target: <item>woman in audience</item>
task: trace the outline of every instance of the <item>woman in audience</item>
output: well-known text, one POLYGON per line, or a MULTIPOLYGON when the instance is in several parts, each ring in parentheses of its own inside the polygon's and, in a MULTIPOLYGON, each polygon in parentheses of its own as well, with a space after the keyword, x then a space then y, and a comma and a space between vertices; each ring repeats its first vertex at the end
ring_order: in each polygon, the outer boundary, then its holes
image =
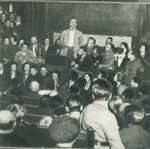
POLYGON ((150 148, 150 135, 139 125, 143 122, 145 115, 144 110, 140 107, 136 105, 130 105, 126 107, 125 108, 124 116, 127 121, 128 125, 128 127, 127 128, 123 128, 120 132, 120 136, 123 144, 124 144, 125 148, 137 148, 135 149, 144 148, 150 148))
POLYGON ((89 72, 86 72, 83 76, 86 80, 86 84, 84 88, 84 89, 92 91, 90 90, 92 90, 92 86, 93 74, 89 72))
POLYGON ((120 47, 124 49, 123 54, 127 55, 129 48, 128 44, 125 42, 121 42, 120 47))

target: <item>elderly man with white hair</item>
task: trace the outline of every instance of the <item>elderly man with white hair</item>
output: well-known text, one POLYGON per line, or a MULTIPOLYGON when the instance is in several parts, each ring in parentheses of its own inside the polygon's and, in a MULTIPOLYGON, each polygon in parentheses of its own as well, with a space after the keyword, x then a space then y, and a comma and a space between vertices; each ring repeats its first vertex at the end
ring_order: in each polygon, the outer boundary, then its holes
POLYGON ((16 123, 16 119, 13 113, 12 113, 8 110, 4 110, 0 111, 0 146, 11 147, 26 147, 28 146, 26 142, 26 141, 21 138, 16 134, 13 131, 13 130, 15 127, 16 123))
POLYGON ((40 97, 38 93, 39 91, 39 83, 36 81, 32 81, 30 84, 30 91, 26 94, 24 95, 27 97, 34 98, 35 99, 39 99, 39 97, 40 97))

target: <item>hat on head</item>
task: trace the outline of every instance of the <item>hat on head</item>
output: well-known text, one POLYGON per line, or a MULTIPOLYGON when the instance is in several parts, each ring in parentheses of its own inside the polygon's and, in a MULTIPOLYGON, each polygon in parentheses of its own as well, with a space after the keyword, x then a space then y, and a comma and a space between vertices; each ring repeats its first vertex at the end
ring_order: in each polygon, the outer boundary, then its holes
POLYGON ((80 128, 79 124, 76 118, 72 118, 68 116, 65 115, 65 116, 53 118, 55 119, 53 121, 49 127, 49 133, 51 138, 58 143, 67 143, 71 142, 76 139, 77 135, 79 134, 80 128))

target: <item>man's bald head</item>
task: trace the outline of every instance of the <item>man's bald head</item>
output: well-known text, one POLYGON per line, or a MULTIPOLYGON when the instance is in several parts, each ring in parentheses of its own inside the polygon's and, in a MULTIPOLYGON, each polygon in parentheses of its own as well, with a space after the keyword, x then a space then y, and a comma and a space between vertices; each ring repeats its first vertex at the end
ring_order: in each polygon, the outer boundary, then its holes
POLYGON ((36 81, 32 81, 30 85, 30 90, 33 91, 39 91, 39 83, 36 81))

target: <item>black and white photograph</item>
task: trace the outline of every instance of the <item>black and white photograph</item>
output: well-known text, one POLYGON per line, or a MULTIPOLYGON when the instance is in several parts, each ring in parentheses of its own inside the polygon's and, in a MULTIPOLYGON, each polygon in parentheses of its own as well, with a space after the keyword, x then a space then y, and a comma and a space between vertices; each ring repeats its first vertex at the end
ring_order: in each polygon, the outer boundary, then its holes
POLYGON ((57 0, 9 0, 11 1, 0 0, 0 149, 30 149, 59 148, 124 149, 150 149, 150 0, 97 0, 93 1, 57 0))

